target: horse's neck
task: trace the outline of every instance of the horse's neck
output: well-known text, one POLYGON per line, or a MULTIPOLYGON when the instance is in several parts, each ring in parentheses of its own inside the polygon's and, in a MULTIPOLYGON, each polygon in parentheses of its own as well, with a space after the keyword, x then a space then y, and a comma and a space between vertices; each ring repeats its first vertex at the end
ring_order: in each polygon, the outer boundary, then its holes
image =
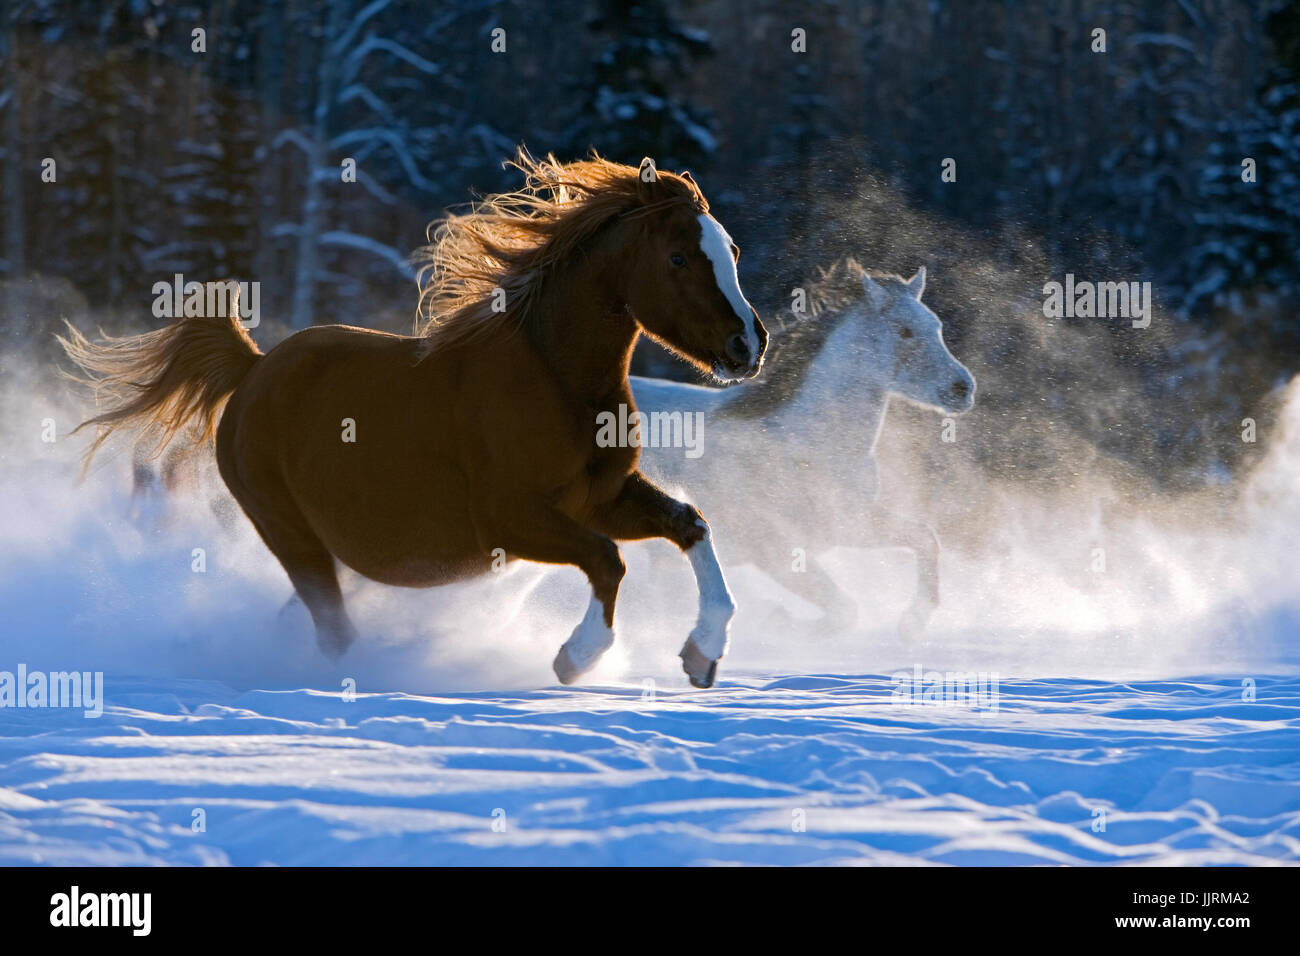
POLYGON ((584 262, 551 277, 537 304, 538 320, 532 332, 533 343, 563 389, 578 399, 595 404, 626 387, 630 359, 639 331, 636 321, 623 305, 610 299, 597 279, 598 268, 584 262))
POLYGON ((816 442, 833 443, 838 449, 860 456, 872 455, 882 429, 890 393, 889 384, 856 361, 855 339, 858 333, 851 323, 843 323, 829 335, 794 394, 763 418, 766 427, 779 433, 804 436, 810 445, 816 442))

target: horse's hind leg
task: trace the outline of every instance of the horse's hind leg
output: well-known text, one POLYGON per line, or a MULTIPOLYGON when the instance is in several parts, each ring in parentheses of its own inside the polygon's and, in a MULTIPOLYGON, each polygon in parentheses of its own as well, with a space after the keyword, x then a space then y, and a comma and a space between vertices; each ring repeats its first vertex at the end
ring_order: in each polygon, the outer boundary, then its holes
POLYGON ((783 600, 777 612, 788 626, 801 627, 805 624, 824 630, 843 631, 855 626, 858 613, 857 602, 837 585, 818 559, 812 555, 807 536, 793 534, 789 527, 756 514, 747 529, 753 563, 772 579, 821 611, 823 617, 799 623, 783 600), (801 553, 806 558, 797 564, 795 559, 801 553))
POLYGON ((842 589, 816 557, 809 558, 801 571, 792 571, 790 565, 790 552, 782 552, 772 561, 763 565, 764 569, 783 585, 787 586, 799 597, 821 610, 822 617, 809 623, 822 630, 836 632, 850 630, 857 625, 858 607, 856 600, 842 589))
POLYGON ((280 521, 270 533, 260 523, 255 521, 267 546, 282 564, 299 596, 312 616, 319 648, 329 659, 339 659, 356 638, 356 632, 346 612, 333 557, 310 531, 291 527, 280 521))
POLYGON ((334 558, 285 496, 273 509, 227 479, 227 483, 243 507, 268 548, 280 562, 299 596, 312 616, 319 648, 330 659, 342 657, 355 638, 356 632, 347 614, 338 581, 334 558))

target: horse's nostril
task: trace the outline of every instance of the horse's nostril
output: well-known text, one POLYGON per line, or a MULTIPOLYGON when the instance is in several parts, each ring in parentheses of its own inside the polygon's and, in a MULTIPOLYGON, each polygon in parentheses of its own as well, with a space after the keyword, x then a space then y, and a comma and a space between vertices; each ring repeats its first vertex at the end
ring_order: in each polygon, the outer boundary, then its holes
POLYGON ((747 341, 744 335, 736 334, 728 340, 725 347, 726 355, 730 360, 739 365, 750 363, 750 355, 747 341))
POLYGON ((956 398, 965 398, 967 395, 969 390, 969 386, 964 380, 956 380, 951 387, 953 393, 956 398))

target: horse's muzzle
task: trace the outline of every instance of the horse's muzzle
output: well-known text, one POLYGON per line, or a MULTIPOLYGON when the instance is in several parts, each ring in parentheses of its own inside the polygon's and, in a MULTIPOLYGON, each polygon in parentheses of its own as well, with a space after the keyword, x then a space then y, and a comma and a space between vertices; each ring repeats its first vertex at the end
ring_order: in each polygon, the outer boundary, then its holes
POLYGON ((968 375, 955 379, 945 390, 942 397, 942 403, 946 410, 956 413, 963 413, 970 410, 974 406, 975 396, 975 384, 973 378, 968 375))
POLYGON ((739 378, 747 379, 755 377, 761 370, 768 341, 767 331, 755 313, 753 319, 753 337, 746 333, 738 333, 727 341, 725 361, 729 371, 739 378))

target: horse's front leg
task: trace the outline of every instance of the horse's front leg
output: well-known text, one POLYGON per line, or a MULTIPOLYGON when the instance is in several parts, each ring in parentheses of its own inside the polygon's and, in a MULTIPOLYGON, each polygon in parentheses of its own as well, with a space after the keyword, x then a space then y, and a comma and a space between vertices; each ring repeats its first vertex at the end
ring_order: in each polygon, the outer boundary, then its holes
POLYGON ((924 629, 939 603, 939 572, 938 565, 940 546, 937 534, 928 524, 895 514, 875 504, 871 509, 866 540, 860 543, 865 547, 902 547, 913 551, 916 558, 917 578, 916 591, 912 602, 904 612, 899 624, 899 633, 905 639, 914 638, 924 629))
POLYGON ((575 565, 586 574, 593 590, 585 616, 553 660, 553 669, 562 684, 570 684, 594 667, 604 653, 614 642, 614 614, 619 586, 626 569, 616 544, 609 536, 586 527, 540 502, 516 504, 508 511, 493 512, 491 518, 500 535, 499 545, 510 555, 539 562, 575 565))
POLYGON ((670 540, 685 553, 695 574, 699 595, 699 609, 696 623, 680 653, 684 669, 694 687, 707 688, 714 684, 718 661, 726 651, 729 625, 735 611, 735 605, 714 551, 709 527, 697 509, 666 494, 638 471, 627 479, 618 497, 595 514, 592 526, 618 540, 633 540, 660 537, 670 540))

